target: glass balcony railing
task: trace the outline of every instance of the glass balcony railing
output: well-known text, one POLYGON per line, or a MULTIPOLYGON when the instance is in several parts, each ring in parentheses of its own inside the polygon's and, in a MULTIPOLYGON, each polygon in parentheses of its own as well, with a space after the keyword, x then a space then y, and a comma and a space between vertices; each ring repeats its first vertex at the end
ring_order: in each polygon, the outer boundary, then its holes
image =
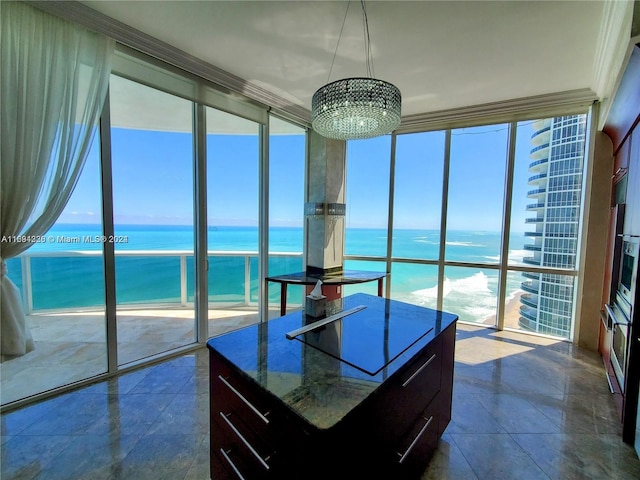
POLYGON ((539 292, 539 285, 537 285, 532 282, 523 282, 521 285, 521 289, 525 291, 526 292, 533 294, 538 294, 539 292))
POLYGON ((539 202, 535 203, 529 204, 526 206, 527 210, 533 210, 538 209, 545 208, 545 203, 543 202, 539 202))
POLYGON ((551 128, 552 127, 548 126, 536 131, 531 135, 531 139, 533 139, 538 136, 551 130, 551 128))
MULTIPOLYGON (((532 309, 528 306, 522 305, 520 308, 520 312, 522 316, 523 316, 528 320, 534 322, 537 322, 537 318, 536 309, 532 309)), ((533 324, 535 328, 535 323, 533 324)))
MULTIPOLYGON (((91 251, 28 252, 7 261, 10 277, 21 291, 24 304, 25 313, 75 309, 89 310, 101 308, 104 304, 104 275, 102 251, 91 251)), ((119 307, 162 306, 186 306, 193 303, 195 290, 194 256, 192 252, 185 251, 145 250, 141 251, 117 251, 115 260, 116 274, 116 302, 119 307)), ((257 305, 259 281, 258 274, 258 252, 209 251, 208 291, 209 303, 214 306, 257 305)), ((273 275, 302 270, 303 253, 274 252, 269 254, 269 273, 273 275)), ((290 288, 288 303, 294 305, 302 303, 302 292, 290 288)), ((274 290, 269 297, 269 303, 279 304, 279 292, 274 290)))
POLYGON ((547 191, 546 190, 545 188, 539 188, 537 189, 528 191, 527 194, 527 196, 532 196, 536 195, 543 194, 547 191))
POLYGON ((535 308, 539 308, 538 307, 537 301, 532 300, 532 295, 528 293, 522 295, 520 299, 521 303, 535 309, 535 308))

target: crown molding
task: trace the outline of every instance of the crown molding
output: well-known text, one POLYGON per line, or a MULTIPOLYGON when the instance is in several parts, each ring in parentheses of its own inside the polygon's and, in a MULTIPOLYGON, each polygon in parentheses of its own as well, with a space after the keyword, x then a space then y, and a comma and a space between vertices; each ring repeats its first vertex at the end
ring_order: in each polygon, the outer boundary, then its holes
POLYGON ((401 124, 396 133, 407 133, 427 130, 475 126, 537 118, 541 118, 578 113, 585 113, 597 99, 595 93, 588 88, 527 97, 460 108, 407 116, 402 118, 401 124))
POLYGON ((292 103, 284 98, 189 54, 177 48, 92 9, 87 6, 76 1, 56 1, 28 0, 24 2, 44 11, 85 27, 98 33, 111 37, 117 42, 144 53, 195 75, 223 88, 242 95, 278 115, 304 125, 310 125, 311 111, 302 106, 292 103))
POLYGON ((616 79, 624 61, 631 33, 632 21, 634 9, 634 1, 606 1, 603 6, 603 14, 599 32, 594 67, 592 88, 600 99, 608 98, 613 92, 616 79))

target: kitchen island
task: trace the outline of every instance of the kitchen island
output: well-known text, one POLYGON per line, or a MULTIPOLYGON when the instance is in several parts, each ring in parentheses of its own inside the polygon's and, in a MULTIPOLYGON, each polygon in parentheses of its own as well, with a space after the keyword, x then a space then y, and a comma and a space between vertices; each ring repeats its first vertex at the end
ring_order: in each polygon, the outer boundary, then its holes
POLYGON ((456 315, 365 294, 356 294, 329 303, 327 309, 329 322, 306 332, 302 331, 306 326, 323 319, 308 317, 301 311, 212 338, 207 343, 210 354, 210 454, 212 479, 307 479, 360 477, 375 474, 375 478, 417 478, 426 465, 451 417, 451 404, 456 315))

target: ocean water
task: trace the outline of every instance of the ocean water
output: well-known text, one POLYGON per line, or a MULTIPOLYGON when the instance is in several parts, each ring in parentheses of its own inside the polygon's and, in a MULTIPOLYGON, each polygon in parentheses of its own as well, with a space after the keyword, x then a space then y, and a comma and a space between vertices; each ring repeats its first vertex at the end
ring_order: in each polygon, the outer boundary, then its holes
MULTIPOLYGON (((116 294, 120 305, 192 302, 194 289, 193 234, 189 226, 119 226, 113 239, 102 239, 99 225, 57 225, 24 254, 30 263, 31 293, 33 310, 78 307, 92 307, 104 304, 102 241, 113 242, 116 252, 116 294), (185 284, 181 284, 181 268, 185 273, 185 284)), ((208 249, 223 254, 210 256, 209 283, 209 302, 244 303, 247 294, 244 283, 245 269, 250 268, 251 282, 248 291, 250 301, 257 302, 258 284, 257 276, 258 266, 257 256, 258 234, 256 227, 213 227, 209 230, 208 249)), ((490 268, 446 267, 443 290, 445 310, 453 311, 471 321, 480 321, 495 314, 499 272, 490 268)), ((434 308, 437 297, 437 265, 418 265, 397 262, 393 265, 391 273, 392 298, 434 308)), ((501 236, 498 232, 452 231, 447 234, 445 258, 451 261, 482 263, 497 263, 499 258, 501 236)), ((270 251, 293 253, 289 256, 271 256, 269 266, 271 275, 302 270, 302 228, 276 227, 270 230, 270 251)), ((439 252, 439 232, 431 230, 395 230, 393 241, 393 257, 437 260, 439 252)), ((382 256, 386 254, 386 229, 347 229, 346 234, 346 255, 382 256)), ((524 253, 525 236, 515 233, 510 240, 510 260, 520 263, 524 253)), ((10 278, 22 289, 24 260, 17 258, 7 260, 10 278)), ((345 268, 380 271, 385 269, 384 263, 371 261, 345 261, 345 268)), ((513 295, 519 288, 522 277, 518 274, 509 274, 506 295, 513 295)), ((376 292, 376 282, 344 288, 346 294, 358 291, 376 292)), ((302 301, 302 289, 290 288, 288 302, 293 305, 302 301)), ((279 286, 271 284, 269 291, 269 302, 279 303, 279 286)))

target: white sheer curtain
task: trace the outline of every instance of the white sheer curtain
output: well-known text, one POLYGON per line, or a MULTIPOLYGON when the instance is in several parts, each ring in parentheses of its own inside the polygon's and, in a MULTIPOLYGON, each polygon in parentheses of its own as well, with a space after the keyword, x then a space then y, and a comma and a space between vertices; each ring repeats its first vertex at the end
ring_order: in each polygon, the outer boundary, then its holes
POLYGON ((8 277, 5 259, 15 256, 30 247, 29 238, 45 234, 62 212, 77 182, 90 146, 107 90, 114 47, 113 40, 19 2, 2 2, 0 85, 1 132, 0 183, 0 256, 0 351, 2 355, 23 355, 35 347, 27 324, 18 289, 8 277))

